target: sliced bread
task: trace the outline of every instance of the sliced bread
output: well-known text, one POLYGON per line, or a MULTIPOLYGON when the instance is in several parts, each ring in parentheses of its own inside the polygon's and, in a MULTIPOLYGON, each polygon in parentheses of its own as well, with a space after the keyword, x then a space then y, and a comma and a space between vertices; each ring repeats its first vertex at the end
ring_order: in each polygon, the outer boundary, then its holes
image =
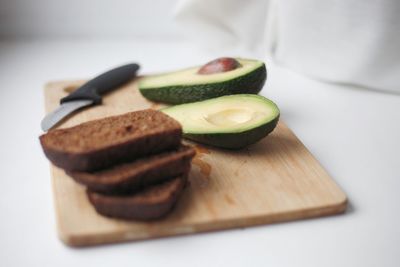
POLYGON ((123 196, 119 195, 105 195, 90 191, 89 189, 87 192, 88 198, 98 213, 110 217, 125 219, 146 220, 156 219, 164 216, 170 212, 184 189, 187 179, 187 175, 182 175, 184 176, 174 178, 163 183, 149 187, 146 189, 132 195, 123 196))
POLYGON ((91 121, 69 128, 52 130, 40 137, 40 141, 45 154, 50 161, 55 165, 66 170, 73 171, 93 171, 106 168, 121 162, 128 162, 140 157, 157 153, 167 150, 174 149, 179 147, 182 135, 182 129, 179 123, 170 117, 159 111, 149 109, 138 111, 91 121))
POLYGON ((91 191, 108 194, 125 194, 137 191, 147 186, 161 182, 178 176, 189 171, 191 160, 195 154, 195 150, 191 147, 182 145, 179 149, 173 150, 135 160, 129 163, 125 163, 114 166, 110 168, 94 172, 87 172, 67 171, 68 175, 78 182, 86 186, 91 191))

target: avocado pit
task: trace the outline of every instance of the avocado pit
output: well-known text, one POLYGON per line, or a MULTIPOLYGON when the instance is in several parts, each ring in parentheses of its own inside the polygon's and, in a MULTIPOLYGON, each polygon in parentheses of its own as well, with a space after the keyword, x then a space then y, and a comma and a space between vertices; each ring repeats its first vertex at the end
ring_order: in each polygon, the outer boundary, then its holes
POLYGON ((203 75, 213 74, 218 73, 226 72, 237 69, 237 68, 241 67, 241 64, 234 58, 225 57, 221 57, 209 62, 201 67, 197 73, 203 75))

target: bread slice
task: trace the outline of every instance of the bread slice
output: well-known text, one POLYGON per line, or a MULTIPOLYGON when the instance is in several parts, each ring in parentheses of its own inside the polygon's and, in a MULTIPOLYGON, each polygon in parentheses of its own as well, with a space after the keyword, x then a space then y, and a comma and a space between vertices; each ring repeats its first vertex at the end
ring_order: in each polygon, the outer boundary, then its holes
POLYGON ((152 154, 179 147, 182 135, 182 129, 179 123, 170 117, 159 111, 148 109, 146 110, 138 111, 91 121, 69 128, 52 130, 40 137, 40 141, 45 154, 50 161, 55 165, 66 170, 75 171, 93 171, 109 167, 115 164, 123 162, 127 162, 139 157, 152 154))
POLYGON ((178 176, 188 172, 191 164, 191 160, 195 154, 195 150, 191 147, 182 145, 180 148, 143 158, 141 158, 129 163, 124 163, 110 168, 94 172, 85 172, 67 171, 68 175, 78 182, 86 186, 89 190, 101 193, 110 194, 125 194, 139 190, 144 187, 164 181, 178 176))
POLYGON ((105 216, 124 219, 145 220, 153 220, 164 216, 170 212, 177 201, 183 190, 187 181, 187 175, 183 175, 183 176, 172 179, 161 184, 155 185, 135 194, 126 196, 116 195, 105 195, 90 191, 89 189, 87 192, 88 198, 98 213, 105 216))

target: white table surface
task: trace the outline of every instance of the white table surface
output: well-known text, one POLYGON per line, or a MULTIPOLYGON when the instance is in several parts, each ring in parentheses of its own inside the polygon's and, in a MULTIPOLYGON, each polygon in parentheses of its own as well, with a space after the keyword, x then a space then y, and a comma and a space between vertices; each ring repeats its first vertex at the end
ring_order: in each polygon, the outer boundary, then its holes
POLYGON ((1 121, 0 152, 1 171, 0 186, 0 266, 196 266, 380 266, 400 266, 400 96, 329 84, 312 80, 287 70, 268 64, 269 76, 263 94, 272 99, 280 106, 283 119, 317 158, 348 195, 350 206, 345 215, 240 229, 81 249, 69 248, 59 241, 56 233, 49 165, 42 152, 38 140, 41 131, 39 125, 44 113, 43 85, 49 80, 87 78, 119 64, 135 61, 142 63, 142 73, 166 70, 201 63, 215 56, 198 50, 183 42, 162 42, 155 40, 110 42, 88 41, 0 41, 0 117, 1 121))

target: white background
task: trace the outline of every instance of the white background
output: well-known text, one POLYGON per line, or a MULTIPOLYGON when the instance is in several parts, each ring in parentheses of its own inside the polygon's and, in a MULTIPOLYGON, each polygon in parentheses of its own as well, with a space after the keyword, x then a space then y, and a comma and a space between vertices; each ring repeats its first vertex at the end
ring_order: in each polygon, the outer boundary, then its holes
POLYGON ((171 19, 172 13, 177 0, 59 0, 0 0, 0 36, 13 37, 49 38, 110 39, 155 38, 153 37, 174 38, 179 35, 178 29, 171 19))
POLYGON ((49 80, 84 78, 91 77, 113 66, 137 60, 143 66, 142 73, 173 69, 203 62, 215 56, 182 40, 170 17, 173 1, 49 1, 2 1, 0 7, 0 23, 2 39, 0 43, 0 162, 1 166, 0 189, 0 266, 205 266, 400 266, 400 220, 399 196, 400 180, 399 168, 400 132, 400 97, 356 88, 321 83, 276 66, 267 60, 269 78, 262 93, 276 102, 281 108, 282 118, 317 158, 348 195, 351 204, 345 215, 210 233, 81 249, 68 248, 57 239, 48 162, 43 155, 38 141, 40 121, 44 114, 42 86, 49 80), (105 14, 113 14, 105 22, 105 14))

